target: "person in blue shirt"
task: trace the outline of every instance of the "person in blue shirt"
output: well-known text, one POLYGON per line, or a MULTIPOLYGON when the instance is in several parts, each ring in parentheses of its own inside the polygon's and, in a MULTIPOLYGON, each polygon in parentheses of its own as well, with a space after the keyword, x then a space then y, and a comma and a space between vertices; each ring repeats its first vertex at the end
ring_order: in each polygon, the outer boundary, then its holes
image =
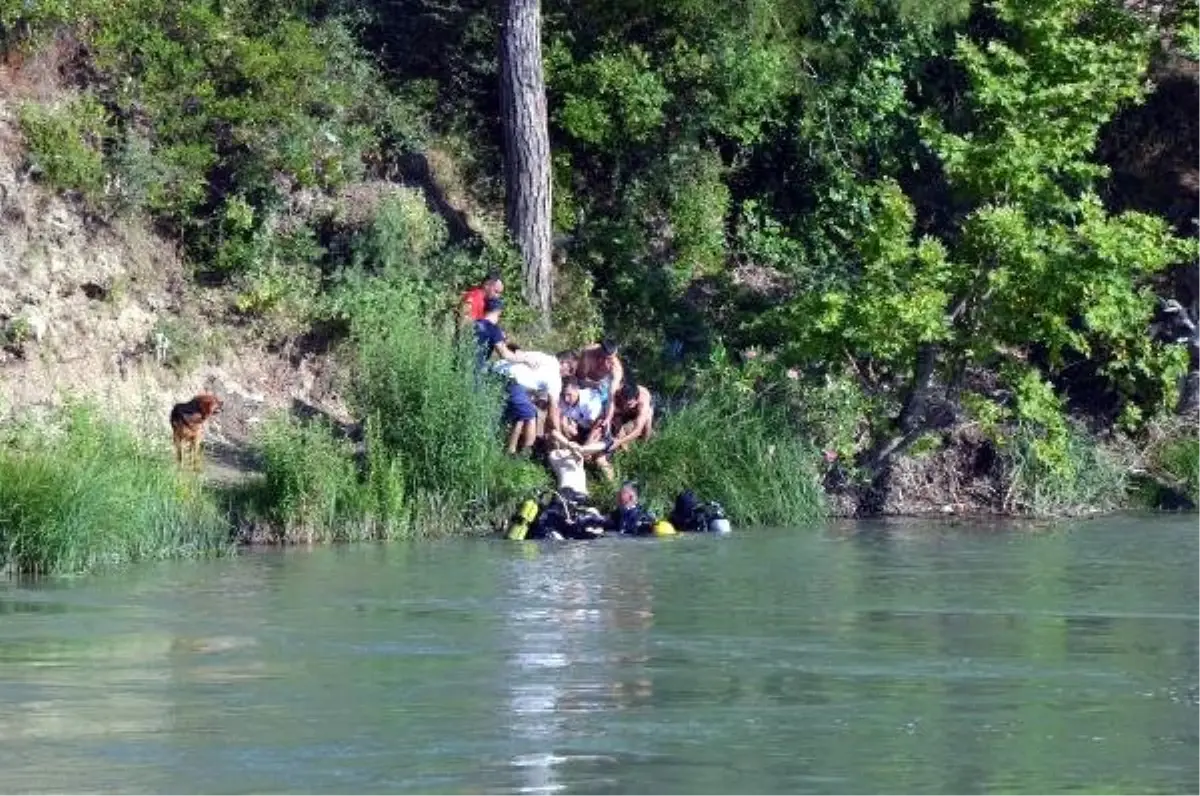
POLYGON ((507 336, 499 324, 500 315, 505 303, 498 296, 484 300, 484 316, 473 323, 477 348, 477 365, 480 370, 484 369, 494 352, 500 359, 515 363, 528 361, 523 352, 514 350, 509 344, 507 336))

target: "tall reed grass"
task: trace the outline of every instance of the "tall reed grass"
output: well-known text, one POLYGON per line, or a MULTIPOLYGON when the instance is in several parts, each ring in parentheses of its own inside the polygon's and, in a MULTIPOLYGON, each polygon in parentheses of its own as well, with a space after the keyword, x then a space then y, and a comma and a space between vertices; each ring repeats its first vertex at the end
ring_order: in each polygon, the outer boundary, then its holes
POLYGON ((402 276, 392 272, 367 276, 361 272, 346 278, 336 300, 339 313, 349 323, 354 353, 351 397, 356 416, 366 419, 361 453, 327 426, 280 419, 268 425, 259 444, 266 475, 258 509, 287 539, 326 540, 375 539, 460 532, 487 527, 526 492, 547 482, 542 469, 504 455, 500 414, 504 402, 499 385, 477 374, 470 340, 456 341, 452 327, 437 309, 442 297, 423 279, 402 276))
POLYGON ((229 549, 228 526, 197 478, 178 472, 165 445, 140 440, 120 424, 104 419, 98 411, 84 404, 69 407, 45 423, 6 425, 0 450, 0 570, 44 574, 72 574, 149 559, 210 555, 229 549))
POLYGON ((658 422, 655 436, 643 443, 637 443, 617 457, 616 465, 622 477, 633 477, 642 483, 643 492, 657 510, 665 510, 678 492, 691 488, 702 500, 719 500, 735 523, 754 525, 797 525, 815 521, 824 515, 823 495, 816 467, 818 452, 783 421, 751 397, 739 395, 732 389, 709 389, 658 422))

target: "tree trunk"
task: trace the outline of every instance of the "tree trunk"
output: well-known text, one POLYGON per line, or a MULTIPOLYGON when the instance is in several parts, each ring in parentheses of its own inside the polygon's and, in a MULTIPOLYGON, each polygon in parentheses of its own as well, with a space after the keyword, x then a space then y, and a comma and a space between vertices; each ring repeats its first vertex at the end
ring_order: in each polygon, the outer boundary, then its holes
POLYGON ((527 299, 541 314, 543 324, 549 326, 553 275, 551 253, 551 179, 546 98, 540 37, 540 0, 506 0, 501 37, 501 105, 503 117, 505 149, 506 225, 522 256, 524 291, 527 299))

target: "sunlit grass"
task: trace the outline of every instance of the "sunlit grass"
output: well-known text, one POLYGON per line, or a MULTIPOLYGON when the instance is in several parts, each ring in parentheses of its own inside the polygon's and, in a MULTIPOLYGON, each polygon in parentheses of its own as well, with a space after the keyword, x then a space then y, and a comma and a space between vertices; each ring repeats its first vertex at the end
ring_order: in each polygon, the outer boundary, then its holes
POLYGON ((228 526, 195 476, 178 472, 166 447, 139 440, 125 428, 86 406, 73 406, 43 425, 10 425, 4 429, 5 441, 0 453, 0 570, 48 574, 79 573, 141 560, 207 555, 228 549, 228 526))

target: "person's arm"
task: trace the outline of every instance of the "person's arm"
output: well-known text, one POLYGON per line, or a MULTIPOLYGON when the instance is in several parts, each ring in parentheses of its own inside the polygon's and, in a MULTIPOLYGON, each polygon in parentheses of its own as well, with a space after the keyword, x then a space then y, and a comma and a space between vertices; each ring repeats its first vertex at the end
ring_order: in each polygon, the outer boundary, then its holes
POLYGON ((614 356, 614 362, 611 375, 612 380, 611 391, 614 396, 624 384, 624 376, 623 365, 619 357, 614 356))
POLYGON ((565 444, 570 444, 570 440, 562 433, 562 421, 559 404, 558 396, 552 390, 548 392, 546 420, 547 427, 546 434, 565 444))
POLYGON ((500 341, 494 344, 494 350, 500 359, 515 363, 528 364, 533 364, 530 363, 525 351, 514 351, 507 346, 507 341, 500 341))
POLYGON ((587 455, 606 452, 608 445, 605 441, 601 440, 592 441, 590 440, 585 444, 574 444, 574 449, 578 451, 580 454, 587 455))
POLYGON ((460 328, 466 328, 470 326, 474 323, 472 304, 467 294, 463 294, 460 298, 459 317, 459 322, 460 328))
POLYGON ((609 398, 603 421, 604 428, 611 431, 615 408, 615 399, 617 394, 623 383, 623 366, 619 357, 614 357, 614 364, 611 373, 611 380, 609 392, 609 398))
POLYGON ((618 438, 614 443, 613 447, 614 451, 625 447, 640 435, 649 426, 652 409, 648 400, 643 400, 640 402, 638 414, 634 421, 633 428, 627 433, 618 438))

